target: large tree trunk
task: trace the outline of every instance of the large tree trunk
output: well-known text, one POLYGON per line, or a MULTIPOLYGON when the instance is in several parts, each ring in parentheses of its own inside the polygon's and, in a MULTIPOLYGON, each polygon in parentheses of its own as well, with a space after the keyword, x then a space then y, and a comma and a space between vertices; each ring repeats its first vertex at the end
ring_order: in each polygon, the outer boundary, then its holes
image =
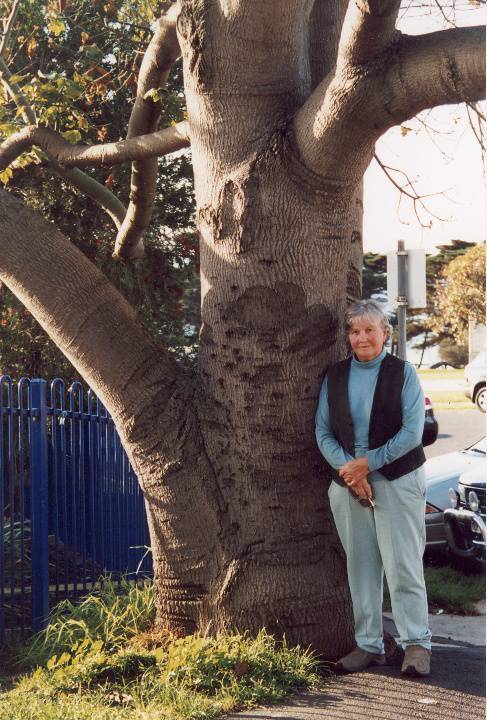
POLYGON ((275 148, 234 171, 219 168, 198 195, 203 292, 198 389, 193 396, 193 439, 180 456, 183 469, 167 475, 164 484, 151 485, 149 511, 153 520, 153 550, 156 563, 159 617, 176 619, 186 629, 205 628, 210 622, 215 629, 232 628, 256 630, 262 626, 302 644, 311 644, 333 658, 351 647, 352 629, 345 566, 328 508, 326 477, 314 437, 314 418, 317 397, 326 365, 345 355, 341 323, 348 294, 356 297, 360 290, 358 269, 351 264, 360 252, 354 197, 349 188, 322 181, 306 172, 292 148, 292 139, 285 133, 276 138, 275 148), (160 516, 160 499, 174 485, 165 515, 160 516), (178 548, 168 575, 168 551, 178 548), (187 573, 181 570, 195 552, 196 556, 187 573), (188 587, 174 581, 187 575, 188 587), (190 472, 193 481, 180 477, 190 472))
MULTIPOLYGON (((257 89, 250 99, 237 93, 243 78, 232 80, 200 49, 213 42, 231 45, 232 67, 238 66, 239 46, 215 13, 211 18, 212 38, 205 35, 205 16, 188 5, 179 25, 185 66, 185 86, 192 136, 198 224, 201 240, 202 315, 198 380, 199 392, 194 396, 195 418, 206 461, 201 480, 208 506, 218 510, 206 527, 207 547, 213 543, 212 562, 199 552, 198 588, 194 588, 194 566, 187 589, 167 583, 167 561, 157 563, 159 617, 177 616, 183 627, 257 629, 264 626, 296 643, 311 644, 333 658, 351 648, 353 629, 343 556, 329 512, 327 496, 328 483, 314 438, 314 419, 317 397, 326 365, 344 356, 345 349, 341 323, 348 297, 360 294, 361 232, 356 197, 357 178, 323 178, 307 170, 300 159, 289 119, 309 90, 310 76, 295 73, 296 63, 274 58, 279 74, 244 79, 257 89)), ((175 495, 163 523, 153 509, 153 548, 161 548, 154 557, 167 558, 168 547, 185 537, 180 521, 182 504, 187 518, 186 501, 175 495), (172 540, 160 527, 174 526, 172 540)), ((288 55, 307 50, 299 45, 300 35, 289 20, 288 55)), ((204 540, 196 542, 191 518, 184 532, 200 551, 204 540)), ((198 499, 189 514, 198 527, 202 501, 198 499)), ((169 577, 182 577, 177 557, 169 577)), ((181 461, 192 466, 192 449, 181 461)))

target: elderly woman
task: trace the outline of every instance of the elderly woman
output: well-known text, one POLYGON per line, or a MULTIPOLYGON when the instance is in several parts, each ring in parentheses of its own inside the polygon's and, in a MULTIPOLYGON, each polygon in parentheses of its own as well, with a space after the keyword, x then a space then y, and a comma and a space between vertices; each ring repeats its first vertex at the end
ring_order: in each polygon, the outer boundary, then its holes
POLYGON ((423 395, 416 372, 410 364, 388 354, 384 348, 389 332, 389 322, 379 305, 372 301, 359 301, 346 312, 346 329, 353 356, 329 368, 323 383, 316 418, 316 436, 319 447, 329 466, 333 480, 329 489, 330 504, 338 533, 346 554, 348 577, 354 612, 356 648, 337 663, 337 669, 346 672, 360 671, 371 665, 383 665, 385 661, 382 618, 383 576, 385 572, 390 593, 393 615, 405 653, 401 673, 424 676, 430 673, 431 635, 428 625, 428 610, 422 563, 425 540, 425 457, 421 441, 425 416, 423 395))

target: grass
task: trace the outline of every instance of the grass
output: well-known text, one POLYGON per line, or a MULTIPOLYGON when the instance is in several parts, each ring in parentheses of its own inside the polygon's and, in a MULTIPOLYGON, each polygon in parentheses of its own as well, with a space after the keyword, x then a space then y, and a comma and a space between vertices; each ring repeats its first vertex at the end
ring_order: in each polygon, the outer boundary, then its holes
POLYGON ((11 687, 8 683, 0 692, 0 720, 150 720, 210 720, 228 712, 276 701, 295 691, 317 686, 322 680, 317 673, 317 662, 309 651, 288 647, 285 641, 279 642, 262 630, 255 638, 245 634, 219 635, 215 637, 190 636, 178 639, 167 634, 150 631, 155 611, 152 588, 136 589, 127 586, 121 597, 108 580, 100 593, 89 596, 78 606, 63 602, 54 612, 47 630, 37 636, 25 650, 22 660, 30 666, 28 673, 11 687))
MULTIPOLYGON (((426 390, 427 396, 431 399, 436 410, 465 410, 474 409, 475 405, 464 395, 463 389, 453 390, 439 390, 429 389, 435 386, 430 385, 426 390)), ((463 387, 464 369, 446 370, 419 369, 418 372, 420 378, 426 382, 437 380, 441 381, 448 380, 453 380, 459 382, 463 387)))
MULTIPOLYGON (((443 410, 448 409, 475 409, 474 404, 463 394, 463 389, 453 390, 441 390, 427 389, 426 393, 432 401, 435 408, 443 410)), ((464 369, 446 370, 440 370, 422 369, 418 371, 419 377, 425 381, 437 380, 441 381, 446 380, 455 380, 463 385, 464 369)))
POLYGON ((420 377, 424 377, 428 379, 436 379, 441 380, 450 379, 463 381, 464 373, 464 369, 452 369, 448 370, 440 369, 419 369, 418 373, 420 377))
POLYGON ((134 586, 123 580, 120 592, 116 583, 112 583, 108 577, 102 580, 101 591, 92 593, 79 603, 74 604, 67 600, 60 602, 53 610, 50 616, 50 621, 45 631, 34 637, 25 654, 25 660, 31 664, 45 664, 52 655, 63 653, 79 643, 86 641, 94 642, 101 639, 105 648, 114 651, 123 650, 131 639, 141 634, 153 623, 155 616, 153 589, 149 583, 144 586, 134 586))
MULTIPOLYGON (((466 573, 449 566, 441 566, 425 563, 424 572, 430 613, 442 609, 446 613, 462 615, 478 615, 475 603, 485 599, 485 576, 483 571, 466 573)), ((384 609, 390 610, 390 598, 386 582, 385 581, 384 594, 384 609)))
POLYGON ((477 408, 461 391, 428 391, 427 394, 433 404, 435 410, 469 410, 477 408))

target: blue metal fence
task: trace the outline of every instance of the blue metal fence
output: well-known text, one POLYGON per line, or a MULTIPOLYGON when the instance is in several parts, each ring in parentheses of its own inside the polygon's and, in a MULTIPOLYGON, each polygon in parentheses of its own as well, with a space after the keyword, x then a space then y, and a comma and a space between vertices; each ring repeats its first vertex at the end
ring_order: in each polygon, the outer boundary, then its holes
POLYGON ((48 385, 45 380, 23 378, 16 384, 6 375, 0 377, 0 495, 2 506, 0 517, 0 641, 4 640, 6 633, 19 633, 22 637, 41 628, 50 608, 64 598, 76 599, 98 586, 101 575, 108 572, 119 581, 127 575, 136 581, 152 573, 151 557, 148 551, 149 539, 143 496, 110 416, 91 390, 86 394, 78 381, 67 390, 63 381, 57 378, 48 385))

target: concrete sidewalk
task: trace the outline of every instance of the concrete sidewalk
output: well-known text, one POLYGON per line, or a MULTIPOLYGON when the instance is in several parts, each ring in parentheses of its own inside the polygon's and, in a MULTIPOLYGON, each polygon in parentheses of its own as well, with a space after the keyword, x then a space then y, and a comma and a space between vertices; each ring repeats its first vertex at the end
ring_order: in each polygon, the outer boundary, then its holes
MULTIPOLYGON (((445 645, 449 640, 452 645, 469 647, 472 646, 485 647, 486 643, 486 627, 485 602, 483 601, 475 606, 481 614, 477 616, 465 616, 453 615, 445 613, 439 614, 429 614, 429 626, 433 636, 432 640, 433 646, 440 644, 445 645)), ((397 632, 393 622, 391 613, 383 613, 384 627, 392 636, 397 638, 397 632)))
MULTIPOLYGON (((413 678, 400 676, 400 666, 389 666, 371 669, 351 675, 332 675, 329 680, 325 680, 323 690, 303 693, 275 706, 247 711, 229 716, 230 720, 337 720, 485 720, 485 616, 463 617, 443 614, 430 616, 430 625, 433 635, 432 675, 428 678, 413 678)), ((397 634, 389 614, 384 614, 384 628, 392 634, 397 634)))

